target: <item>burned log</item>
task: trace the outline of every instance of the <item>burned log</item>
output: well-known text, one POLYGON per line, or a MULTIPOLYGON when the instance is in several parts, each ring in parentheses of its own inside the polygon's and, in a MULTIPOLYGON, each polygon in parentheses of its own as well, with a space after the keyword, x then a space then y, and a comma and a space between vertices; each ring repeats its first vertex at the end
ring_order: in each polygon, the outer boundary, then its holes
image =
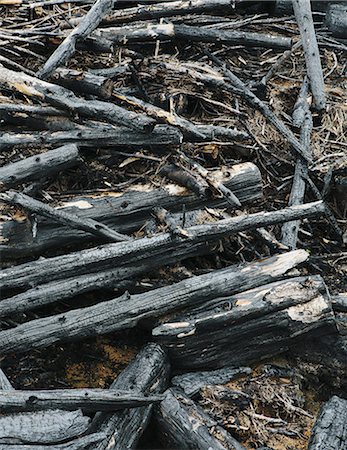
MULTIPOLYGON (((310 150, 310 138, 313 126, 313 122, 312 117, 307 100, 308 90, 308 81, 306 77, 304 81, 297 100, 294 107, 293 114, 293 125, 299 127, 300 127, 300 141, 309 154, 310 150)), ((308 167, 307 162, 302 158, 298 158, 295 168, 293 182, 288 204, 289 206, 302 204, 304 200, 306 185, 306 177, 308 174, 308 167)), ((282 230, 282 243, 291 249, 295 249, 300 225, 300 221, 283 223, 282 230)))
MULTIPOLYGON (((82 339, 87 337, 110 333, 120 330, 135 327, 143 319, 158 317, 173 311, 205 302, 217 297, 221 297, 258 286, 279 279, 291 269, 306 260, 308 256, 307 252, 298 250, 253 263, 241 268, 232 267, 184 280, 176 284, 140 294, 130 296, 127 292, 122 297, 102 302, 92 306, 73 310, 60 314, 27 322, 11 329, 0 331, 0 347, 2 354, 27 351, 33 348, 45 347, 57 342, 82 339)), ((320 319, 313 323, 320 325, 320 319)), ((154 335, 159 334, 157 329, 154 335)))
MULTIPOLYGON (((167 386, 169 373, 169 362, 165 350, 157 344, 149 343, 140 351, 136 357, 111 385, 110 389, 131 389, 143 393, 159 393, 164 391, 167 386)), ((128 409, 111 414, 101 413, 97 413, 91 425, 91 430, 103 432, 106 437, 93 450, 121 450, 125 448, 135 448, 139 439, 146 428, 152 414, 152 405, 137 408, 128 409)))
POLYGON ((77 70, 65 69, 58 69, 52 78, 56 83, 65 87, 75 92, 82 94, 88 94, 95 95, 99 97, 107 99, 111 97, 114 84, 111 79, 88 72, 82 72, 77 70))
POLYGON ((201 407, 194 403, 194 401, 185 396, 183 392, 174 389, 170 389, 166 391, 164 400, 159 405, 156 409, 156 413, 155 417, 158 430, 164 443, 167 448, 182 448, 230 450, 244 450, 243 446, 220 426, 208 415, 204 411, 201 407))
POLYGON ((124 390, 114 389, 110 390, 98 389, 63 389, 59 390, 14 390, 6 391, 0 390, 0 408, 2 412, 53 410, 58 408, 64 410, 75 410, 80 408, 86 411, 92 412, 101 411, 114 411, 119 409, 140 407, 155 402, 161 401, 163 396, 155 395, 149 396, 137 394, 130 390, 124 390))
POLYGON ((154 127, 156 121, 142 114, 138 114, 120 107, 112 103, 98 100, 85 100, 84 98, 78 97, 71 91, 61 86, 43 81, 38 78, 32 77, 21 72, 17 72, 0 67, 0 85, 21 93, 34 98, 45 101, 53 106, 58 107, 77 114, 95 119, 95 115, 101 120, 125 126, 143 132, 150 132, 154 127))
MULTIPOLYGON (((103 18, 102 24, 111 24, 124 23, 136 21, 160 18, 168 17, 178 15, 198 14, 211 11, 214 12, 220 10, 225 11, 226 8, 232 8, 232 3, 228 0, 177 0, 175 1, 165 2, 147 5, 142 5, 130 8, 126 8, 115 11, 103 18)), ((72 18, 69 22, 74 25, 79 23, 82 19, 78 18, 72 18)), ((64 27, 64 22, 61 27, 64 27)))
POLYGON ((334 3, 336 2, 331 2, 328 6, 327 13, 325 19, 325 24, 331 32, 333 36, 340 38, 347 39, 347 2, 334 3))
POLYGON ((252 47, 258 47, 287 49, 291 47, 292 43, 291 39, 286 37, 250 32, 234 31, 196 27, 184 25, 175 25, 171 23, 165 24, 141 26, 127 26, 99 29, 95 32, 95 36, 99 36, 120 44, 123 42, 129 43, 136 42, 164 40, 181 39, 198 42, 216 43, 216 42, 228 45, 240 45, 252 47))
POLYGON ((68 144, 53 150, 26 158, 20 161, 0 167, 0 182, 7 186, 11 186, 17 184, 50 176, 58 172, 79 164, 81 161, 79 154, 78 147, 74 144, 68 144))
POLYGON ((335 312, 340 312, 347 313, 347 293, 341 293, 332 297, 332 302, 333 308, 335 312))
POLYGON ((324 404, 320 411, 312 431, 308 448, 308 450, 341 450, 347 448, 347 400, 334 396, 329 401, 324 404))
MULTIPOLYGON (((194 226, 186 229, 190 239, 172 239, 171 233, 164 233, 147 238, 135 239, 128 242, 115 243, 51 258, 27 263, 5 269, 0 274, 0 286, 2 290, 28 287, 46 283, 47 278, 51 281, 70 277, 72 272, 75 276, 112 268, 117 263, 119 268, 138 264, 145 261, 149 264, 151 260, 164 256, 166 252, 177 252, 192 247, 197 244, 216 241, 229 236, 237 232, 292 220, 300 219, 324 214, 325 209, 322 202, 315 202, 266 213, 257 213, 223 220, 213 223, 194 226)), ((179 252, 179 257, 183 259, 183 255, 179 252)))
POLYGON ((79 24, 73 30, 63 42, 48 59, 37 75, 41 78, 48 78, 56 68, 64 64, 75 52, 76 44, 78 40, 83 40, 91 34, 97 27, 105 15, 111 12, 115 0, 97 0, 79 24))
POLYGON ((336 326, 329 296, 324 281, 319 276, 295 278, 268 284, 233 296, 220 298, 201 305, 195 311, 189 312, 159 326, 153 330, 153 337, 168 348, 173 366, 188 370, 221 367, 225 365, 236 365, 249 364, 284 352, 297 343, 299 339, 316 334, 336 334, 336 326))
POLYGON ((175 376, 172 380, 173 385, 183 390, 188 397, 194 397, 204 387, 208 385, 224 384, 243 375, 249 375, 252 371, 252 369, 248 367, 223 367, 223 368, 211 371, 197 372, 193 372, 175 376))
POLYGON ((34 199, 22 193, 12 191, 8 191, 5 193, 0 195, 0 200, 10 203, 10 204, 19 206, 29 211, 53 220, 55 222, 90 233, 104 240, 114 242, 121 242, 131 240, 128 236, 119 233, 103 224, 92 219, 85 218, 82 220, 77 216, 58 209, 55 209, 44 203, 34 199))
MULTIPOLYGON (((168 183, 160 189, 149 188, 137 190, 136 187, 123 193, 101 197, 78 197, 64 204, 63 210, 78 216, 81 220, 90 219, 99 221, 124 233, 129 233, 139 229, 150 219, 154 205, 167 209, 171 213, 180 213, 183 207, 187 212, 204 208, 206 206, 213 208, 224 208, 228 205, 225 198, 213 197, 199 198, 188 191, 180 188, 176 185, 168 183)), ((0 229, 2 238, 5 242, 0 247, 0 258, 5 259, 12 259, 23 256, 34 256, 45 251, 75 244, 83 244, 90 241, 90 236, 85 233, 76 231, 66 227, 58 226, 50 221, 38 219, 37 236, 33 238, 30 221, 21 222, 9 221, 3 223, 0 229)), ((233 166, 211 171, 211 176, 218 179, 236 195, 244 205, 262 197, 261 175, 257 167, 250 162, 233 166)))
MULTIPOLYGON (((30 413, 9 414, 0 416, 0 445, 2 450, 6 448, 5 444, 29 443, 33 444, 42 443, 55 443, 62 442, 80 435, 86 432, 89 426, 90 421, 88 417, 84 416, 80 410, 72 411, 53 410, 48 412, 43 411, 30 413)), ((0 368, 0 390, 13 391, 14 389, 3 371, 0 368)))
POLYGON ((78 144, 79 147, 93 148, 123 146, 148 146, 177 145, 183 143, 183 136, 181 132, 173 127, 160 125, 156 126, 150 134, 146 134, 126 127, 118 127, 92 122, 87 126, 74 124, 74 127, 64 131, 46 132, 37 132, 33 131, 27 132, 11 132, 3 133, 0 137, 0 148, 25 145, 30 144, 62 144, 71 143, 78 144))
POLYGON ((40 444, 27 444, 23 443, 19 444, 5 444, 1 445, 1 450, 82 450, 86 449, 90 445, 96 444, 100 442, 104 437, 103 433, 93 433, 64 443, 51 445, 47 444, 42 445, 40 444))
POLYGON ((293 7, 297 23, 300 31, 306 64, 307 72, 309 79, 314 102, 314 107, 319 111, 325 110, 326 104, 324 80, 318 45, 314 28, 310 0, 292 0, 293 7))

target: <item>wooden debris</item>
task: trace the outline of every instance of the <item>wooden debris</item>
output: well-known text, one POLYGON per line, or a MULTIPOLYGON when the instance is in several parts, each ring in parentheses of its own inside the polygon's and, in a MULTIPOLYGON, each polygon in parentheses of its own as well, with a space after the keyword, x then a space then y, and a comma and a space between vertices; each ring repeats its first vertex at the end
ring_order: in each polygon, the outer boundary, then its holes
POLYGON ((64 65, 70 57, 74 54, 77 41, 82 40, 89 36, 97 27, 105 15, 107 15, 112 9, 114 4, 114 0, 97 0, 83 19, 49 58, 37 75, 41 78, 47 78, 60 66, 64 65))
MULTIPOLYGON (((169 373, 169 362, 165 350, 157 344, 149 343, 140 351, 136 357, 120 375, 116 379, 109 389, 132 389, 142 393, 159 393, 164 391, 167 386, 169 373)), ((128 409, 111 414, 102 413, 98 413, 93 420, 91 427, 93 431, 99 430, 107 436, 95 448, 95 450, 121 450, 125 448, 136 448, 137 443, 148 424, 152 414, 152 405, 138 408, 128 409)))
POLYGON ((328 4, 327 12, 325 20, 325 23, 332 34, 334 36, 345 39, 347 38, 347 6, 346 2, 332 2, 328 4))
POLYGON ((325 211, 324 204, 320 202, 315 202, 266 213, 257 213, 223 220, 213 223, 193 226, 186 229, 191 239, 172 240, 171 233, 164 233, 148 238, 136 239, 131 241, 105 245, 98 247, 42 260, 27 263, 5 269, 0 274, 0 285, 2 290, 27 287, 44 283, 47 279, 51 281, 70 277, 72 273, 76 276, 112 268, 117 263, 119 268, 140 264, 141 259, 149 264, 151 259, 158 262, 158 255, 163 256, 168 252, 177 252, 177 261, 184 258, 184 251, 190 252, 194 246, 203 243, 216 241, 229 236, 237 232, 296 219, 322 215, 325 211))
POLYGON ((318 45, 314 28, 310 0, 292 0, 293 7, 297 23, 300 31, 306 63, 307 72, 313 97, 315 110, 321 111, 326 108, 326 103, 324 81, 318 45))
POLYGON ((80 97, 75 96, 73 92, 61 86, 46 82, 34 77, 25 74, 0 67, 0 85, 39 100, 43 100, 53 105, 87 117, 93 118, 97 115, 98 119, 104 120, 131 128, 143 132, 151 132, 155 124, 154 120, 146 116, 132 112, 111 103, 97 100, 86 100, 80 97))
MULTIPOLYGON (((250 264, 241 269, 232 267, 185 280, 170 286, 131 296, 126 294, 121 297, 84 308, 76 309, 60 314, 27 322, 9 330, 0 331, 0 346, 2 354, 27 351, 31 348, 45 347, 57 342, 80 339, 134 327, 141 321, 147 318, 157 317, 178 309, 199 304, 217 297, 221 297, 268 283, 281 277, 291 269, 306 260, 308 255, 305 251, 299 250, 250 264)), ((321 321, 317 320, 318 326, 321 321)))
POLYGON ((160 401, 163 397, 158 395, 148 396, 136 394, 132 391, 121 390, 85 389, 62 389, 60 390, 26 390, 14 390, 6 391, 0 390, 0 407, 2 411, 27 411, 50 410, 58 408, 65 410, 74 410, 80 408, 86 411, 113 411, 119 409, 137 407, 160 401))
POLYGON ((53 150, 26 158, 20 161, 0 167, 0 182, 7 186, 11 186, 30 181, 44 178, 52 175, 60 171, 74 166, 80 163, 81 159, 79 155, 78 147, 74 144, 68 144, 53 150))
POLYGON ((35 213, 53 220, 55 222, 80 230, 90 233, 106 241, 117 242, 127 241, 131 239, 129 237, 109 228, 109 227, 92 219, 87 219, 85 218, 82 220, 77 216, 58 209, 55 209, 44 203, 34 199, 22 193, 12 191, 8 191, 5 193, 0 195, 0 200, 10 203, 10 204, 19 206, 32 213, 35 213))
POLYGON ((192 448, 211 448, 220 450, 224 449, 241 450, 245 448, 240 444, 228 433, 221 427, 197 405, 182 392, 170 389, 165 393, 165 397, 156 410, 156 421, 158 430, 161 435, 164 442, 174 448, 183 448, 188 445, 192 448))
POLYGON ((175 321, 172 320, 159 326, 153 330, 153 336, 170 349, 170 355, 173 365, 188 370, 248 364, 282 353, 295 344, 299 338, 314 333, 319 329, 319 333, 337 333, 329 296, 323 280, 319 277, 305 277, 271 283, 233 296, 220 298, 199 307, 196 311, 185 315, 179 315, 175 321))
POLYGON ((347 446, 347 400, 334 396, 330 400, 323 405, 312 431, 308 448, 310 450, 321 450, 326 449, 337 450, 341 450, 347 446))

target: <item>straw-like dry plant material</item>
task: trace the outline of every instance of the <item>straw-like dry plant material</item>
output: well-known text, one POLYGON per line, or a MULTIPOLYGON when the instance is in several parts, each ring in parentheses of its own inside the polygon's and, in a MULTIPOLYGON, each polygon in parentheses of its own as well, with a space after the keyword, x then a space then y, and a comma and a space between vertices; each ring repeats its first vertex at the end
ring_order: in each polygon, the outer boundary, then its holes
POLYGON ((312 398, 312 392, 304 390, 302 386, 302 377, 292 369, 283 360, 278 364, 271 364, 260 366, 254 369, 251 375, 242 377, 232 381, 223 386, 208 386, 202 389, 200 403, 208 413, 217 419, 218 423, 228 429, 248 450, 262 446, 269 447, 275 450, 290 449, 302 449, 306 448, 312 426, 319 408, 319 403, 312 398))

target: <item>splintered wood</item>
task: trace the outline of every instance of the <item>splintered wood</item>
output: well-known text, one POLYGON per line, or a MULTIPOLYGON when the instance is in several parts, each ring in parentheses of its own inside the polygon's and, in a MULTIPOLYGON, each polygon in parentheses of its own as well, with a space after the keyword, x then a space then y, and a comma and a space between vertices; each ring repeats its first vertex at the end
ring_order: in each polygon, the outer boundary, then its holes
POLYGON ((347 163, 346 2, 193 0, 132 1, 102 0, 0 0, 0 292, 0 450, 122 450, 126 448, 189 448, 231 450, 345 450, 347 406, 347 270, 346 259, 347 163))

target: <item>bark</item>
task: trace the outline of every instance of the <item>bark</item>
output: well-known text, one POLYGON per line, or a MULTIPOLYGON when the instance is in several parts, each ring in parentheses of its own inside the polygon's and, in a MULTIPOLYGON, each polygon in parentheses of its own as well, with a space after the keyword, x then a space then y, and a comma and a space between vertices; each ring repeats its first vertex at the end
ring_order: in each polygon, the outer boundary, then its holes
POLYGON ((325 23, 332 35, 337 37, 347 39, 347 2, 342 2, 340 3, 330 3, 328 6, 327 15, 326 13, 325 23))
POLYGON ((150 41, 179 39, 183 40, 187 40, 195 42, 220 43, 228 45, 242 45, 248 47, 258 47, 287 49, 291 47, 292 43, 290 38, 279 36, 249 32, 210 29, 185 25, 175 25, 171 23, 169 24, 131 26, 127 26, 99 29, 95 33, 95 35, 120 44, 124 42, 128 43, 150 41))
POLYGON ((329 401, 324 404, 320 411, 312 431, 308 448, 310 450, 344 450, 347 446, 347 400, 334 396, 329 401))
POLYGON ((113 332, 134 327, 142 320, 161 316, 173 311, 205 302, 217 297, 229 295, 267 283, 282 277, 286 272, 307 259, 308 253, 299 250, 253 263, 240 269, 232 267, 188 279, 173 285, 140 294, 130 296, 129 294, 85 308, 76 309, 60 314, 27 322, 9 330, 0 331, 0 347, 3 354, 14 352, 24 352, 34 348, 45 347, 57 342, 76 340, 113 332))
POLYGON ((127 236, 119 233, 103 224, 92 219, 81 219, 77 216, 58 209, 55 209, 44 203, 34 199, 22 193, 12 191, 8 191, 4 194, 0 194, 0 199, 13 205, 19 206, 33 213, 36 213, 47 218, 51 219, 55 222, 90 233, 106 241, 117 242, 127 241, 131 239, 127 236))
POLYGON ((97 27, 105 15, 111 12, 114 4, 114 0, 97 0, 85 16, 69 35, 48 59, 37 75, 41 78, 47 78, 60 66, 65 64, 71 56, 75 53, 77 41, 86 39, 97 27))
MULTIPOLYGON (((224 208, 228 205, 225 199, 212 197, 200 198, 186 190, 180 189, 177 185, 168 183, 162 189, 153 189, 149 186, 146 190, 133 188, 125 192, 103 197, 78 197, 68 202, 62 210, 78 216, 81 220, 90 219, 99 221, 123 233, 129 233, 140 229, 151 217, 154 205, 167 209, 171 213, 179 213, 184 208, 187 212, 201 209, 207 206, 211 208, 224 208)), ((51 221, 38 219, 37 234, 33 239, 30 221, 19 223, 14 220, 4 222, 0 230, 0 234, 5 243, 0 246, 0 258, 5 259, 13 259, 17 257, 28 256, 33 257, 38 254, 67 246, 82 245, 90 241, 90 235, 57 225, 51 221)), ((220 170, 213 170, 211 174, 214 178, 220 179, 239 199, 244 205, 262 197, 261 175, 257 167, 250 162, 229 167, 224 167, 220 170)))
MULTIPOLYGON (((315 202, 266 213, 259 213, 241 216, 212 223, 194 226, 186 229, 190 239, 172 239, 171 233, 164 233, 148 238, 135 239, 129 242, 110 244, 69 254, 23 264, 5 269, 0 274, 0 288, 4 290, 28 287, 44 283, 47 279, 51 281, 71 277, 71 273, 76 276, 112 268, 116 263, 119 267, 124 267, 162 255, 169 251, 178 252, 182 249, 186 249, 197 244, 216 241, 238 232, 273 224, 281 223, 285 221, 322 215, 325 209, 322 202, 315 202)), ((183 259, 182 252, 178 256, 183 259)))
POLYGON ((221 367, 228 365, 235 366, 254 363, 284 352, 296 344, 299 340, 315 334, 323 335, 329 333, 336 333, 336 327, 330 299, 324 281, 319 277, 302 277, 276 282, 239 294, 214 300, 206 304, 202 303, 195 311, 191 311, 155 328, 153 334, 157 341, 168 347, 173 366, 187 370, 221 367))
POLYGON ((20 161, 0 167, 0 182, 7 186, 11 186, 29 181, 40 179, 50 176, 60 171, 67 169, 80 163, 81 161, 79 154, 78 147, 74 144, 68 144, 53 150, 26 158, 20 161))
MULTIPOLYGON (((169 362, 165 350, 157 344, 149 343, 140 351, 136 357, 120 375, 116 379, 109 389, 132 389, 142 393, 159 393, 166 389, 168 383, 169 371, 169 362)), ((138 441, 148 424, 152 414, 152 405, 138 408, 128 409, 111 414, 102 413, 98 413, 93 420, 91 428, 94 431, 100 431, 107 436, 92 450, 121 450, 125 449, 136 448, 138 441)))
POLYGON ((240 444, 208 415, 204 411, 204 410, 181 392, 173 389, 170 389, 165 392, 165 397, 156 410, 156 417, 157 428, 161 436, 166 448, 192 448, 202 450, 208 449, 223 450, 244 450, 244 447, 240 444))
POLYGON ((343 293, 341 293, 332 297, 332 303, 334 311, 339 312, 347 313, 347 292, 343 293))
POLYGON ((161 400, 162 396, 148 396, 137 394, 130 390, 124 390, 84 389, 63 389, 59 390, 27 390, 16 390, 6 391, 0 390, 0 407, 2 412, 53 410, 57 408, 65 410, 73 410, 81 408, 86 411, 94 412, 99 411, 113 411, 126 408, 134 408, 150 404, 161 400))
POLYGON ((314 28, 310 0, 292 0, 293 7, 296 19, 300 32, 305 58, 308 77, 309 79, 315 107, 318 111, 323 111, 326 107, 324 80, 318 45, 314 28))
POLYGON ((74 113, 94 119, 98 116, 98 119, 128 127, 143 132, 151 132, 155 124, 154 120, 146 116, 129 111, 112 103, 98 100, 86 100, 80 97, 75 96, 73 92, 61 86, 43 81, 37 78, 27 75, 22 72, 17 72, 0 67, 0 85, 20 93, 24 93, 26 96, 45 101, 55 107, 58 107, 74 113))
POLYGON ((182 389, 188 397, 193 397, 198 394, 201 389, 208 385, 225 384, 234 379, 252 373, 252 369, 248 367, 223 367, 223 368, 211 371, 197 372, 186 373, 182 375, 177 375, 172 379, 172 383, 174 386, 182 389))

